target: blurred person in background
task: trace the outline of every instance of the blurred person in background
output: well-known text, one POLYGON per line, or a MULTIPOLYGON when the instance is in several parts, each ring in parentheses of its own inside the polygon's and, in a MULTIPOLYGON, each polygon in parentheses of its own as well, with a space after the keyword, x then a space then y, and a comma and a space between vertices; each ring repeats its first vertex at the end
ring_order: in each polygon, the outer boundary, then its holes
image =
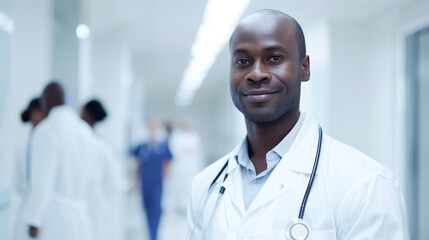
POLYGON ((99 152, 96 145, 94 135, 91 129, 70 106, 65 105, 65 93, 60 83, 52 82, 45 87, 40 101, 42 110, 46 114, 46 118, 35 128, 33 136, 31 154, 31 186, 23 219, 28 226, 28 233, 30 237, 42 240, 94 240, 93 227, 90 220, 88 205, 88 196, 94 191, 95 179, 98 166, 99 152))
POLYGON ((201 142, 199 135, 194 129, 190 120, 184 120, 179 128, 175 129, 170 136, 169 143, 174 159, 171 165, 169 183, 170 194, 175 199, 172 201, 173 207, 179 214, 186 215, 187 203, 190 195, 192 179, 203 167, 203 158, 201 142))
POLYGON ((22 215, 25 208, 26 199, 30 186, 31 188, 30 179, 30 172, 31 162, 30 158, 31 148, 31 140, 33 131, 36 126, 44 119, 45 115, 41 109, 40 104, 39 98, 33 98, 30 102, 27 108, 23 111, 21 115, 21 119, 23 123, 31 123, 31 128, 30 133, 26 141, 19 150, 17 158, 14 165, 13 182, 14 191, 18 194, 20 203, 17 215, 15 221, 13 236, 13 240, 18 240, 29 239, 28 235, 26 231, 26 224, 23 222, 22 215))
POLYGON ((161 123, 157 118, 152 118, 149 122, 149 141, 141 144, 130 150, 138 162, 138 166, 136 176, 136 180, 140 185, 140 189, 142 196, 143 206, 146 211, 146 216, 148 224, 150 236, 150 240, 157 240, 161 214, 161 206, 163 190, 163 180, 167 173, 172 156, 167 142, 165 130, 162 128, 161 123))
POLYGON ((95 133, 94 126, 102 121, 107 117, 107 113, 101 102, 93 98, 84 105, 81 111, 81 117, 94 131, 93 131, 97 140, 96 142, 99 148, 101 157, 97 171, 97 183, 90 199, 90 210, 91 218, 94 224, 94 230, 96 239, 105 240, 119 239, 120 224, 118 211, 120 210, 119 199, 119 167, 114 158, 115 156, 112 150, 101 136, 95 133))

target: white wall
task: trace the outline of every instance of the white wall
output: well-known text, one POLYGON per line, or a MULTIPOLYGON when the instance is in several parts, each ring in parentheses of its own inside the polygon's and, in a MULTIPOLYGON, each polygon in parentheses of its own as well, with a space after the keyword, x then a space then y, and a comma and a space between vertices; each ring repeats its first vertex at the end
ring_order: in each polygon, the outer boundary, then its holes
MULTIPOLYGON (((0 51, 8 54, 1 56, 2 61, 6 60, 5 66, 8 72, 4 75, 2 74, 1 84, 0 123, 0 190, 11 188, 12 167, 18 150, 19 145, 26 143, 29 127, 21 123, 20 116, 21 111, 26 108, 28 103, 31 98, 39 95, 45 83, 50 76, 51 52, 51 35, 52 31, 51 18, 51 8, 52 4, 51 0, 41 0, 36 2, 32 1, 15 0, 11 2, 11 16, 14 22, 14 30, 10 38, 10 44, 2 45, 0 48, 7 47, 0 51)), ((3 234, 11 233, 12 226, 17 206, 14 195, 12 195, 9 207, 10 216, 9 221, 2 220, 0 231, 3 234)), ((0 239, 7 239, 7 237, 1 234, 0 239)), ((4 201, 4 193, 2 193, 2 201, 4 201)))
POLYGON ((410 26, 423 26, 421 21, 428 18, 429 1, 414 1, 395 5, 369 18, 352 22, 338 22, 332 21, 330 25, 331 53, 330 69, 331 73, 330 102, 330 135, 355 147, 378 161, 393 171, 400 183, 405 193, 407 192, 405 174, 408 159, 405 155, 406 140, 405 135, 405 92, 406 94, 404 73, 405 61, 405 36, 411 33, 410 26))
POLYGON ((307 54, 310 58, 310 81, 301 84, 302 88, 301 93, 301 99, 300 108, 302 112, 307 112, 313 116, 322 127, 324 132, 329 133, 330 131, 330 120, 329 109, 331 108, 329 98, 331 89, 330 66, 331 47, 330 42, 330 28, 328 20, 324 18, 321 18, 311 23, 301 26, 304 28, 306 41, 307 54))
POLYGON ((386 11, 385 13, 357 22, 332 22, 331 27, 331 74, 330 115, 331 135, 353 146, 382 163, 390 169, 394 170, 394 131, 395 89, 395 39, 396 11, 386 11))
POLYGON ((25 141, 29 129, 20 122, 20 112, 25 108, 31 98, 40 94, 43 86, 50 77, 51 49, 51 36, 52 30, 51 17, 51 0, 44 0, 27 2, 22 0, 14 0, 12 7, 12 17, 15 24, 15 28, 11 38, 11 49, 10 78, 5 80, 6 90, 4 100, 4 107, 0 113, 2 120, 0 123, 0 144, 3 148, 0 158, 0 187, 9 187, 11 175, 11 164, 15 157, 19 143, 25 141))
POLYGON ((130 120, 131 108, 131 97, 133 80, 132 67, 132 58, 127 45, 126 36, 126 31, 119 29, 116 31, 106 33, 102 36, 96 36, 93 41, 93 71, 94 75, 93 90, 93 97, 99 98, 106 107, 109 115, 105 122, 99 127, 99 131, 113 147, 118 152, 124 153, 127 147, 126 130, 130 120))

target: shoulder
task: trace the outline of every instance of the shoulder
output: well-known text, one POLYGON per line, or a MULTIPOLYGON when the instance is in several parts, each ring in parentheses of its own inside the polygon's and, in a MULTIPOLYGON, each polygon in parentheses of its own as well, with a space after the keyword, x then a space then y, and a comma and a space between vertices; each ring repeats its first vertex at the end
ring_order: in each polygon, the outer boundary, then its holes
POLYGON ((393 181, 394 180, 392 172, 381 164, 375 160, 365 154, 354 148, 330 137, 325 135, 324 139, 327 144, 327 151, 325 152, 328 162, 327 160, 329 171, 337 173, 334 175, 340 175, 342 179, 349 180, 356 180, 364 178, 372 178, 380 176, 393 181))
POLYGON ((327 148, 325 153, 327 157, 326 159, 328 164, 323 164, 325 168, 323 172, 328 182, 327 187, 332 198, 331 198, 338 226, 338 235, 342 238, 353 238, 353 236, 362 236, 361 234, 364 229, 369 236, 384 236, 385 239, 400 239, 399 236, 403 236, 405 223, 405 204, 402 192, 391 171, 373 159, 354 148, 329 137, 326 137, 327 148), (374 222, 374 225, 368 225, 368 222, 374 222))
POLYGON ((373 159, 356 149, 332 138, 328 136, 324 136, 326 147, 325 152, 323 153, 325 161, 322 165, 322 171, 329 187, 331 196, 338 210, 346 206, 350 206, 351 202, 363 204, 369 201, 376 202, 375 198, 379 195, 373 191, 376 189, 384 189, 385 196, 379 199, 386 197, 392 201, 396 200, 401 201, 402 195, 400 188, 391 171, 373 159), (349 199, 354 199, 353 201, 349 199))
POLYGON ((34 138, 35 139, 50 137, 52 135, 53 135, 51 119, 47 118, 42 121, 34 128, 32 136, 34 142, 34 138))

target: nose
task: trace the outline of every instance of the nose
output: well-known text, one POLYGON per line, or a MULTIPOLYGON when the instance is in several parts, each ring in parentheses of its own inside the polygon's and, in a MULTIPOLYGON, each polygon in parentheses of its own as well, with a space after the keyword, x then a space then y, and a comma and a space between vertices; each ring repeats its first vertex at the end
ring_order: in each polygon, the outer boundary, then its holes
POLYGON ((270 72, 269 72, 267 67, 263 62, 259 61, 255 61, 249 73, 247 74, 246 79, 250 81, 257 82, 265 80, 270 80, 271 76, 270 72))

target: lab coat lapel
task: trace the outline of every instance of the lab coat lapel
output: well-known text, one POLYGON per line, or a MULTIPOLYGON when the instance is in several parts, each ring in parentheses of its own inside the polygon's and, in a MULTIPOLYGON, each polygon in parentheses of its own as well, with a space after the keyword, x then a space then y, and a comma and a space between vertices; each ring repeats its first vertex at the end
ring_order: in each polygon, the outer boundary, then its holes
POLYGON ((224 185, 226 189, 227 194, 229 194, 230 199, 234 206, 238 209, 241 214, 241 216, 244 216, 245 212, 244 202, 243 195, 243 191, 242 178, 240 168, 232 155, 230 158, 229 162, 228 171, 229 176, 227 180, 225 181, 224 185))
POLYGON ((317 147, 318 137, 318 132, 317 125, 311 117, 307 116, 296 138, 289 151, 283 156, 281 160, 275 168, 270 176, 248 209, 247 214, 255 210, 280 196, 297 187, 301 187, 300 180, 302 176, 296 173, 302 173, 310 176, 313 167, 314 159, 317 147))

